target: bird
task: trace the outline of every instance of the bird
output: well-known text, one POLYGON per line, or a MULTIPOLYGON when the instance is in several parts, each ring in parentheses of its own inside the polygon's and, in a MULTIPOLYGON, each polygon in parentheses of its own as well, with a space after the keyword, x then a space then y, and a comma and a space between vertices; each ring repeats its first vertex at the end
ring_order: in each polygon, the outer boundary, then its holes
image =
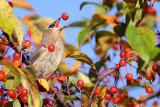
POLYGON ((56 71, 63 59, 64 53, 64 44, 60 37, 60 35, 61 31, 67 26, 61 27, 60 28, 59 24, 61 17, 60 18, 49 25, 46 28, 43 33, 42 39, 41 40, 39 46, 37 46, 35 50, 32 54, 30 59, 29 60, 29 61, 34 69, 35 69, 36 75, 39 79, 40 77, 46 79, 47 79, 51 77, 53 75, 54 71, 56 71), (55 49, 53 52, 48 51, 47 44, 51 44, 54 45, 55 49))

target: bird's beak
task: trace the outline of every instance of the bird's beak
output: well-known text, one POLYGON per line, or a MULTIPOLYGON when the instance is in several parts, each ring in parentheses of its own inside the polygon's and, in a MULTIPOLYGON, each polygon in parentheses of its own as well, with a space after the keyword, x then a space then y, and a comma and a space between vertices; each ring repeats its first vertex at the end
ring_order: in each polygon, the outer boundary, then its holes
POLYGON ((62 26, 64 27, 59 27, 60 32, 61 31, 68 26, 62 26))
POLYGON ((59 19, 55 21, 55 26, 53 27, 58 28, 59 28, 59 24, 61 17, 59 19))

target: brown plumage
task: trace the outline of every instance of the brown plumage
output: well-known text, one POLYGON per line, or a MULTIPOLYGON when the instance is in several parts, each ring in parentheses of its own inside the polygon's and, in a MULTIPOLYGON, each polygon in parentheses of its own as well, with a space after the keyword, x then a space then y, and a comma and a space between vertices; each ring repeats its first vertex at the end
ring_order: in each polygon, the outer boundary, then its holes
POLYGON ((60 34, 61 30, 65 27, 59 27, 59 21, 60 19, 56 21, 47 27, 43 34, 40 44, 40 45, 44 45, 48 46, 49 45, 45 45, 50 43, 52 44, 56 47, 55 48, 54 52, 49 52, 47 47, 41 46, 36 48, 36 49, 33 53, 30 59, 30 62, 38 74, 37 75, 37 76, 41 76, 41 77, 46 79, 52 75, 53 75, 53 73, 59 66, 59 65, 61 62, 63 58, 64 52, 64 46, 63 42, 60 37, 60 34))

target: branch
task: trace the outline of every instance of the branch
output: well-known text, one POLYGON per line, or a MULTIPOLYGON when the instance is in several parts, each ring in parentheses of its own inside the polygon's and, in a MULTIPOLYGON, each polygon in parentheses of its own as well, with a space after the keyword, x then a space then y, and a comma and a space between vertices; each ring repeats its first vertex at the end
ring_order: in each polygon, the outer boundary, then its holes
POLYGON ((70 99, 73 106, 74 107, 75 107, 73 100, 71 97, 69 90, 68 84, 69 82, 69 77, 67 77, 67 91, 70 99))
POLYGON ((90 103, 92 99, 94 92, 96 88, 102 79, 99 77, 99 74, 98 77, 98 81, 96 83, 91 93, 91 95, 89 99, 89 107, 91 106, 90 103))
POLYGON ((148 95, 143 97, 136 101, 139 103, 141 103, 155 97, 159 95, 160 95, 160 90, 155 92, 154 92, 150 94, 148 94, 148 95))
POLYGON ((62 106, 63 107, 68 107, 68 106, 63 100, 58 97, 60 96, 57 96, 57 94, 56 90, 52 87, 50 87, 50 91, 54 93, 55 94, 55 98, 62 106))

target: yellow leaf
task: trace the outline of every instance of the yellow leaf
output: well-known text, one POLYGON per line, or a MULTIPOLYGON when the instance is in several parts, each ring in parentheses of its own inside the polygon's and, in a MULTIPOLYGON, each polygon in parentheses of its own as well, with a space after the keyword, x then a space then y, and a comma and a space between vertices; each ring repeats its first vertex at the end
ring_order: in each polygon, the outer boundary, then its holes
POLYGON ((24 52, 27 53, 33 50, 31 49, 24 49, 24 52))
POLYGON ((93 85, 88 76, 80 72, 79 73, 78 71, 77 76, 79 80, 83 80, 84 82, 84 87, 89 87, 89 88, 93 86, 93 85))
POLYGON ((43 32, 42 32, 38 34, 37 29, 37 27, 33 25, 30 21, 24 18, 22 18, 23 23, 31 30, 31 32, 34 42, 38 45, 40 42, 42 38, 43 32))
POLYGON ((83 63, 80 61, 76 61, 72 67, 72 71, 74 71, 78 69, 78 67, 83 63))
POLYGON ((8 2, 5 1, 7 0, 0 0, 0 27, 2 30, 4 32, 9 35, 10 40, 11 40, 11 36, 14 29, 15 22, 14 17, 15 17, 13 13, 12 9, 8 2))
POLYGON ((17 17, 12 18, 15 20, 15 24, 12 37, 11 38, 11 42, 12 40, 15 44, 19 44, 19 48, 20 47, 22 46, 23 38, 23 27, 20 21, 17 17))
POLYGON ((39 78, 38 80, 39 84, 40 84, 48 91, 49 91, 49 87, 48 82, 44 79, 39 78))
POLYGON ((68 64, 64 62, 61 62, 60 67, 59 65, 58 71, 62 73, 63 74, 68 76, 73 74, 74 71, 70 70, 68 64))
POLYGON ((106 93, 106 91, 107 87, 103 87, 101 90, 101 97, 103 98, 106 93))
POLYGON ((14 7, 17 7, 27 9, 32 11, 36 13, 38 13, 27 1, 21 0, 14 0, 10 1, 12 2, 14 7))
POLYGON ((119 24, 116 22, 119 22, 119 17, 115 16, 110 16, 99 14, 94 14, 93 16, 93 20, 99 20, 103 19, 107 21, 107 23, 113 26, 115 26, 119 24))
POLYGON ((37 86, 34 78, 30 72, 26 69, 25 68, 21 68, 21 69, 25 75, 27 79, 28 84, 30 89, 31 94, 32 102, 33 107, 42 107, 41 100, 42 100, 39 90, 37 86))
POLYGON ((92 60, 85 54, 79 51, 71 51, 73 52, 68 52, 64 53, 64 58, 72 58, 82 62, 88 64, 94 68, 95 70, 95 65, 94 65, 92 60))

